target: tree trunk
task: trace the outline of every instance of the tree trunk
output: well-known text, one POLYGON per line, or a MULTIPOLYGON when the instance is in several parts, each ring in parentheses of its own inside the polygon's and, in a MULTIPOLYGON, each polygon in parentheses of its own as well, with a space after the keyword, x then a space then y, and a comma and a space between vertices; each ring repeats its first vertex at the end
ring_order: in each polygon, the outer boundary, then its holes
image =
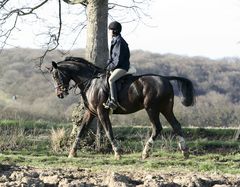
MULTIPOLYGON (((103 68, 106 66, 108 57, 108 38, 107 34, 108 14, 108 0, 63 0, 67 3, 74 4, 81 4, 85 6, 86 6, 87 12, 87 41, 85 53, 85 58, 99 67, 103 68)), ((97 143, 97 149, 99 149, 100 143, 100 130, 101 132, 99 125, 97 125, 97 120, 93 120, 93 121, 90 125, 90 130, 95 130, 96 134, 97 133, 96 137, 98 137, 97 140, 96 145, 97 143)), ((73 129, 76 129, 76 122, 73 126, 73 129)), ((81 114, 80 110, 78 114, 81 114)), ((73 130, 73 135, 74 133, 75 130, 73 130)))
MULTIPOLYGON (((108 57, 108 37, 107 33, 108 17, 108 0, 88 0, 87 9, 87 41, 85 54, 85 58, 99 67, 103 68, 106 66, 108 57)), ((99 151, 101 146, 100 143, 101 132, 100 125, 97 124, 97 120, 93 120, 93 121, 90 125, 90 129, 93 129, 92 130, 97 127, 96 135, 97 139, 96 140, 97 148, 99 151)))
POLYGON ((88 0, 87 11, 87 36, 86 53, 85 55, 86 59, 98 66, 103 68, 106 65, 108 57, 108 43, 107 34, 108 6, 108 0, 88 0))
POLYGON ((108 0, 62 0, 65 2, 71 4, 81 4, 86 7, 87 13, 87 41, 85 53, 85 58, 89 61, 102 68, 106 65, 108 57, 108 40, 107 36, 108 12, 108 0))

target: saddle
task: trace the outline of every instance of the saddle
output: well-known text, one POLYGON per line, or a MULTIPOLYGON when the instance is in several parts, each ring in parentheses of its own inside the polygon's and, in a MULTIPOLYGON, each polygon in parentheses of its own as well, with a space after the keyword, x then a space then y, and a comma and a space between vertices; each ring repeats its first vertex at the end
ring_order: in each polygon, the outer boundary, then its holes
MULTIPOLYGON (((124 76, 120 78, 115 82, 116 86, 117 92, 120 92, 122 89, 125 84, 126 86, 126 83, 131 82, 132 82, 131 79, 134 80, 135 80, 135 78, 134 73, 135 75, 137 71, 136 71, 135 67, 131 66, 130 67, 128 71, 124 76)), ((110 72, 108 75, 107 73, 106 80, 107 90, 109 91, 108 79, 110 76, 110 72)))
POLYGON ((109 111, 112 111, 119 107, 122 108, 121 104, 119 102, 119 93, 123 90, 129 89, 128 88, 135 79, 136 81, 137 76, 133 76, 134 73, 136 73, 136 69, 133 67, 128 69, 130 70, 122 77, 117 80, 114 85, 115 85, 112 89, 114 90, 110 90, 108 82, 109 76, 110 78, 110 73, 108 73, 105 80, 106 80, 106 91, 108 95, 108 100, 104 103, 103 104, 106 109, 112 109, 109 111), (113 94, 114 94, 114 97, 110 95, 113 94), (114 98, 115 99, 110 99, 110 98, 114 98))

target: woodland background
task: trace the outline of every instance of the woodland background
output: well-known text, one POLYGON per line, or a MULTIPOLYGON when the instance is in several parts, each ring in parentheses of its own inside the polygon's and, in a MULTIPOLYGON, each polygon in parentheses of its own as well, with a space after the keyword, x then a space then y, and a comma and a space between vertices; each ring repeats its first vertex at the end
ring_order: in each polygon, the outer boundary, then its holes
MULTIPOLYGON (((175 97, 175 103, 174 110, 177 117, 183 126, 214 127, 237 127, 240 120, 240 84, 239 80, 240 74, 240 58, 224 58, 215 60, 203 57, 194 57, 182 56, 171 54, 159 54, 146 51, 136 50, 138 51, 131 51, 131 63, 136 67, 138 74, 149 73, 153 73, 168 76, 168 75, 181 76, 188 78, 193 82, 196 92, 196 106, 186 108, 182 105, 179 96, 175 97)), ((38 66, 40 57, 44 51, 37 49, 12 48, 3 50, 0 55, 0 119, 29 120, 41 120, 61 122, 70 121, 73 108, 75 107, 80 100, 80 96, 78 90, 70 92, 69 96, 63 99, 58 99, 55 94, 52 81, 44 66, 49 66, 52 60, 57 61, 64 59, 67 56, 79 56, 84 57, 84 49, 74 50, 67 54, 59 51, 55 51, 48 55, 41 71, 38 66)), ((149 124, 145 111, 141 111, 134 114, 121 116, 112 116, 113 124, 121 125, 123 124, 140 125, 149 124)), ((173 82, 176 95, 178 95, 177 84, 173 82)), ((165 121, 162 116, 163 122, 165 126, 165 121)))

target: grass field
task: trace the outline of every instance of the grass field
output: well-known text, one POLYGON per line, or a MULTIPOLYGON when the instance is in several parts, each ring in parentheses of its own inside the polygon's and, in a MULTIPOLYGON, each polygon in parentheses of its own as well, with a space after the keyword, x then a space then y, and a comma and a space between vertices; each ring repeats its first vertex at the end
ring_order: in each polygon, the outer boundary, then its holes
POLYGON ((232 129, 213 129, 191 128, 184 128, 187 142, 190 148, 191 155, 189 159, 184 159, 177 147, 177 143, 171 133, 171 129, 165 128, 163 132, 154 145, 151 157, 145 160, 141 160, 141 152, 145 141, 149 133, 149 128, 145 127, 114 127, 114 132, 117 139, 121 145, 123 156, 121 160, 115 160, 107 142, 103 141, 103 148, 101 153, 97 152, 90 147, 86 146, 79 150, 77 158, 67 158, 69 146, 67 139, 71 130, 71 124, 59 124, 47 122, 18 121, 2 120, 0 124, 1 135, 0 140, 0 147, 1 151, 0 158, 0 163, 34 166, 35 167, 60 167, 90 168, 93 170, 107 170, 110 166, 114 171, 127 170, 135 168, 139 170, 149 170, 153 171, 164 170, 173 170, 221 173, 240 174, 240 142, 233 140, 234 134, 236 130, 232 129), (53 150, 51 137, 53 129, 62 129, 64 135, 60 140, 58 150, 53 150))

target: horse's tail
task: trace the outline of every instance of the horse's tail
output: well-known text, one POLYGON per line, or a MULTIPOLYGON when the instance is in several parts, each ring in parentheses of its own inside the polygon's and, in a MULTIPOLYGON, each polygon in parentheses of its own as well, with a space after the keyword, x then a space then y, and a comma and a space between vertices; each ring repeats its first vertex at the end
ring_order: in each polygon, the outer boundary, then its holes
POLYGON ((167 76, 169 77, 165 77, 169 80, 176 80, 178 84, 178 87, 180 91, 182 94, 182 96, 181 101, 184 106, 191 106, 195 104, 195 92, 194 87, 192 83, 189 79, 181 77, 171 76, 167 76))

